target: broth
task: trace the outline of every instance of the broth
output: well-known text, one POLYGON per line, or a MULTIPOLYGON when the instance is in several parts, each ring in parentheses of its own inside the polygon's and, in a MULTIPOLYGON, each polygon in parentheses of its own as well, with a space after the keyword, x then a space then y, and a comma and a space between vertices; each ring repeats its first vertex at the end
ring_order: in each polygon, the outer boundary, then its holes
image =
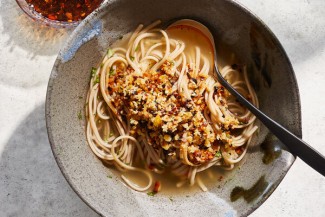
MULTIPOLYGON (((192 186, 188 182, 184 182, 184 183, 181 187, 176 186, 181 180, 176 176, 172 174, 170 170, 166 170, 163 174, 159 174, 152 172, 153 178, 153 183, 159 181, 161 185, 161 190, 160 188, 159 194, 165 195, 172 196, 176 194, 185 196, 189 194, 202 191, 198 185, 196 184, 192 186)), ((213 167, 201 172, 196 175, 204 182, 202 183, 207 187, 208 191, 213 188, 216 187, 220 188, 227 181, 232 178, 232 173, 235 169, 230 172, 224 170, 216 167, 213 167)), ((139 186, 144 186, 147 182, 147 178, 143 176, 140 172, 128 171, 123 172, 119 171, 113 166, 109 166, 107 165, 110 169, 126 187, 130 187, 120 178, 121 173, 130 180, 139 186)), ((148 191, 152 191, 151 187, 148 191)))

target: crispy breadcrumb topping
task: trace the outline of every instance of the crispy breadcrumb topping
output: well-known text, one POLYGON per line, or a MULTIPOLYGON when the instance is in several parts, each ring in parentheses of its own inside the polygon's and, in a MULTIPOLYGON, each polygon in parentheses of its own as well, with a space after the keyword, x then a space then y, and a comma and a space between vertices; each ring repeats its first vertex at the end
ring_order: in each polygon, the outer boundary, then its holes
MULTIPOLYGON (((176 75, 175 65, 173 61, 167 61, 156 71, 148 70, 142 73, 135 73, 133 69, 122 64, 117 65, 113 72, 110 75, 108 81, 108 93, 112 97, 111 101, 118 111, 119 115, 130 123, 130 134, 136 137, 139 136, 146 138, 149 144, 156 149, 162 148, 166 156, 180 158, 179 152, 186 144, 188 160, 195 165, 203 164, 211 160, 215 157, 220 157, 219 149, 221 145, 226 145, 231 146, 232 137, 229 132, 233 126, 239 124, 238 120, 225 117, 225 123, 221 132, 217 132, 204 116, 204 112, 207 107, 204 96, 206 90, 206 76, 202 75, 195 78, 191 77, 192 71, 188 65, 186 75, 188 80, 187 85, 187 90, 190 94, 190 99, 178 91, 178 81, 179 75, 176 75)), ((213 90, 216 97, 221 96, 226 97, 230 94, 221 86, 213 90)), ((224 101, 220 101, 221 106, 227 109, 227 105, 224 101)))

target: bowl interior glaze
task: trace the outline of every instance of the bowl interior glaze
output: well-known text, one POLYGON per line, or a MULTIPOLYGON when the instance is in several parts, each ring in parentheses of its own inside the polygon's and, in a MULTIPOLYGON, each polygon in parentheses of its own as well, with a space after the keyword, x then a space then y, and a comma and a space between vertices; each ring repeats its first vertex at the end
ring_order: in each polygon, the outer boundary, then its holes
POLYGON ((246 216, 263 203, 279 184, 293 163, 295 159, 273 135, 269 134, 266 128, 259 123, 260 129, 241 166, 230 173, 222 180, 216 180, 216 184, 206 192, 179 192, 172 195, 158 194, 150 198, 146 193, 136 192, 125 186, 110 168, 105 167, 93 154, 87 144, 85 134, 85 120, 78 120, 78 112, 84 113, 85 101, 89 84, 91 67, 98 65, 110 45, 121 36, 135 29, 137 25, 141 23, 146 25, 158 19, 166 22, 172 19, 193 18, 209 26, 220 43, 216 46, 219 54, 226 48, 231 50, 240 61, 247 66, 250 79, 257 92, 261 110, 297 135, 301 137, 301 125, 299 93, 294 73, 290 62, 281 45, 272 32, 255 16, 246 9, 232 1, 216 0, 189 1, 175 0, 158 1, 148 0, 139 1, 125 0, 105 2, 101 8, 90 15, 77 27, 61 51, 56 61, 49 81, 46 104, 46 117, 49 139, 57 162, 65 177, 78 195, 91 207, 100 214, 104 216, 128 216, 131 212, 133 216, 200 216, 204 215, 223 216, 246 216))

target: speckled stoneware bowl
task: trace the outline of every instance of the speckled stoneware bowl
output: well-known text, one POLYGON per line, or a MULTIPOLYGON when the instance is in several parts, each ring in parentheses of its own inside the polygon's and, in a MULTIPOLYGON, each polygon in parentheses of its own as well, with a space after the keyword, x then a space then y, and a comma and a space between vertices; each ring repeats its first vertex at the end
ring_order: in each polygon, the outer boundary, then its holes
POLYGON ((285 150, 278 140, 268 133, 267 129, 262 126, 241 167, 229 173, 221 180, 216 179, 214 186, 210 187, 208 192, 195 191, 187 192, 176 192, 171 195, 160 193, 152 197, 144 193, 134 191, 123 184, 118 176, 102 164, 91 151, 87 144, 85 134, 85 119, 79 120, 78 113, 84 114, 85 99, 89 85, 91 67, 99 64, 109 45, 126 33, 132 31, 139 23, 148 24, 158 19, 165 21, 177 18, 189 17, 194 18, 208 25, 219 42, 218 47, 226 47, 233 51, 242 64, 247 64, 249 76, 257 92, 260 103, 260 108, 267 114, 282 124, 297 135, 301 137, 301 126, 299 94, 294 73, 288 58, 279 42, 269 29, 255 16, 246 9, 234 2, 221 0, 166 0, 162 1, 148 0, 136 1, 130 0, 108 1, 79 25, 61 51, 57 59, 50 78, 47 95, 46 108, 46 117, 49 139, 57 162, 67 180, 78 195, 91 207, 100 214, 106 216, 246 216, 262 204, 280 183, 294 161, 295 157, 285 150))

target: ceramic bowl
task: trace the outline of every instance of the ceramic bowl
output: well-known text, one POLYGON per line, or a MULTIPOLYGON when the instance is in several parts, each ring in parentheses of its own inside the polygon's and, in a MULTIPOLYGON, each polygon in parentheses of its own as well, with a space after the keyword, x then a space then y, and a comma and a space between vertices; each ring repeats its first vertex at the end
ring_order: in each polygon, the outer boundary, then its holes
POLYGON ((172 216, 247 216, 263 203, 277 187, 295 160, 295 156, 291 155, 281 143, 260 124, 260 130, 253 144, 250 148, 241 166, 232 171, 222 180, 216 179, 215 184, 207 192, 195 191, 174 192, 169 195, 163 192, 151 197, 145 193, 132 190, 121 182, 120 178, 102 163, 92 152, 86 143, 84 112, 85 100, 89 84, 91 67, 98 65, 110 45, 121 36, 135 29, 138 24, 143 24, 147 25, 160 18, 163 22, 173 19, 192 18, 202 22, 210 27, 219 44, 217 46, 219 52, 226 47, 234 53, 241 63, 247 66, 250 79, 258 95, 261 110, 297 135, 301 137, 301 125, 299 93, 293 69, 287 56, 282 46, 270 29, 257 17, 236 2, 221 0, 187 0, 168 0, 160 1, 146 0, 140 1, 120 0, 107 2, 83 21, 75 30, 59 54, 54 66, 49 82, 46 103, 46 119, 49 138, 55 158, 65 177, 75 191, 90 207, 103 216, 172 216), (80 114, 84 117, 80 121, 80 114))

